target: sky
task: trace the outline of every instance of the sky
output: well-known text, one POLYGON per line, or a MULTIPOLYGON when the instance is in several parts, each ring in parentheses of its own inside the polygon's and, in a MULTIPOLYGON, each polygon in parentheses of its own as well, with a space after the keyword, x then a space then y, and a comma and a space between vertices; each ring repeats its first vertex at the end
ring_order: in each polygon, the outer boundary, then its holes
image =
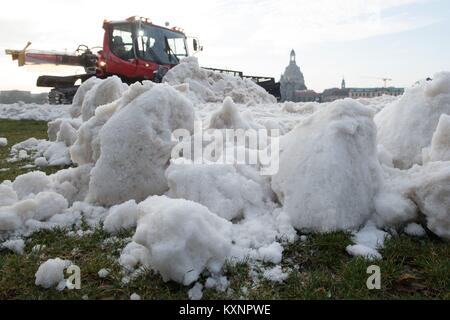
POLYGON ((41 92, 49 89, 35 87, 36 79, 40 74, 69 75, 82 70, 64 67, 17 67, 17 63, 4 54, 4 49, 22 49, 28 40, 32 42, 32 49, 73 51, 80 44, 91 46, 102 45, 103 33, 102 20, 121 20, 134 15, 148 17, 156 24, 162 25, 166 22, 184 29, 188 36, 194 36, 199 38, 205 50, 197 54, 201 66, 240 70, 249 75, 271 76, 278 79, 288 63, 291 49, 296 51, 298 64, 304 74, 307 87, 317 91, 339 85, 344 76, 348 87, 374 87, 383 85, 382 77, 393 78, 391 86, 408 87, 418 80, 444 70, 450 71, 450 0, 223 0, 195 1, 176 0, 166 1, 140 0, 117 1, 91 0, 24 0, 3 2, 0 12, 0 90, 20 89, 41 92))

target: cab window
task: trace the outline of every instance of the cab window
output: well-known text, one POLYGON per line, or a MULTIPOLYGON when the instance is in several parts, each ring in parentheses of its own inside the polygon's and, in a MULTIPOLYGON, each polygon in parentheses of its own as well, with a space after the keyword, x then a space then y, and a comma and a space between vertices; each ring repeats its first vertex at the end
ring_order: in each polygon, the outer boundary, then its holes
POLYGON ((117 25, 113 27, 111 34, 111 49, 112 53, 118 57, 123 60, 130 61, 128 60, 134 59, 133 42, 131 27, 128 23, 124 25, 117 25))

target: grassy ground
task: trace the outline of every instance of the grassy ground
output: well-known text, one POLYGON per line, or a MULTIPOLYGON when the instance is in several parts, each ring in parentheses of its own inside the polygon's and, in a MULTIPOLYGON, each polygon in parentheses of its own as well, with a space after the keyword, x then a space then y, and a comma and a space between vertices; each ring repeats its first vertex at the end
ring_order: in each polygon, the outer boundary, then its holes
MULTIPOLYGON (((435 238, 414 238, 401 234, 387 241, 385 248, 381 250, 383 260, 372 264, 360 258, 351 258, 344 249, 350 242, 350 235, 345 233, 332 233, 323 235, 309 235, 306 241, 293 243, 285 249, 282 267, 286 270, 291 270, 289 277, 282 285, 262 280, 256 286, 249 275, 251 268, 246 262, 235 265, 229 264, 224 268, 230 282, 230 290, 224 293, 208 290, 204 290, 204 299, 237 299, 241 298, 258 299, 450 299, 450 245, 435 238), (373 264, 377 264, 381 269, 381 290, 368 290, 366 286, 367 274, 367 267, 373 264)), ((80 237, 68 236, 66 230, 41 231, 28 238, 26 242, 25 254, 20 256, 5 250, 0 252, 0 299, 80 299, 86 295, 90 299, 128 299, 131 294, 135 292, 145 299, 186 299, 188 289, 172 282, 164 283, 160 277, 151 271, 146 271, 126 285, 121 282, 123 275, 117 260, 126 238, 132 234, 120 234, 116 241, 106 241, 110 236, 98 228, 91 234, 80 237), (41 263, 55 257, 69 259, 81 268, 81 290, 57 292, 54 288, 47 290, 34 285, 34 275, 41 263), (112 270, 105 279, 100 278, 97 273, 102 267, 112 270), (44 249, 38 252, 32 252, 33 245, 45 245, 44 249)), ((5 162, 11 145, 31 137, 46 138, 46 123, 33 121, 0 121, 0 136, 6 136, 10 143, 8 148, 0 148, 0 168, 9 167, 9 171, 0 173, 0 181, 12 178, 27 171, 18 168, 26 163, 9 164, 5 162)))

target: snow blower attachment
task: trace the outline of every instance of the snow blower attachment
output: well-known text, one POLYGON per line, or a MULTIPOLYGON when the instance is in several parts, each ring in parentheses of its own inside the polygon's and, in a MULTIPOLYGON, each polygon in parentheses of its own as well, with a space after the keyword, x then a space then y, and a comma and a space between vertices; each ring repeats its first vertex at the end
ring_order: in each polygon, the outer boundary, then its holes
MULTIPOLYGON (((19 66, 34 64, 45 64, 75 66, 83 67, 87 73, 62 77, 45 75, 38 78, 37 87, 49 87, 53 88, 49 94, 49 104, 71 104, 78 87, 78 83, 83 82, 94 76, 103 79, 113 75, 120 77, 125 83, 133 83, 138 81, 149 80, 156 82, 160 82, 169 69, 179 64, 181 59, 190 55, 188 44, 188 39, 183 30, 177 27, 169 28, 153 24, 150 19, 134 16, 122 21, 104 21, 103 25, 104 33, 103 47, 99 48, 98 52, 94 53, 92 48, 82 45, 73 53, 32 50, 27 50, 31 43, 21 50, 6 50, 6 55, 11 55, 13 60, 18 60, 19 66)), ((237 72, 237 76, 244 78, 250 78, 274 96, 279 97, 279 84, 275 83, 274 77, 262 77, 244 76, 241 72, 237 72)), ((192 42, 191 46, 194 53, 203 50, 197 38, 191 38, 192 42)), ((211 69, 218 72, 236 73, 235 71, 218 69, 211 69)))

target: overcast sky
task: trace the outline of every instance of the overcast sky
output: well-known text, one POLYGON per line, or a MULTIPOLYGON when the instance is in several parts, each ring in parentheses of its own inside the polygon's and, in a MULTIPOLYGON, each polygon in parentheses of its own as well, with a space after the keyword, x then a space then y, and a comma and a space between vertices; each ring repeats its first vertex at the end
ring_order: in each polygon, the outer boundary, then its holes
POLYGON ((409 86, 417 80, 442 70, 450 70, 450 0, 220 0, 198 1, 175 0, 165 1, 137 0, 122 1, 86 0, 24 0, 19 1, 4 1, 0 13, 0 90, 11 89, 23 89, 38 92, 44 90, 35 87, 36 78, 43 72, 47 74, 67 74, 74 71, 60 68, 56 71, 33 67, 18 68, 4 53, 5 48, 20 49, 30 40, 34 49, 74 50, 80 44, 95 46, 101 45, 103 36, 102 20, 122 20, 135 14, 151 18, 154 23, 163 25, 167 21, 173 26, 180 26, 190 35, 199 37, 205 50, 199 54, 200 65, 241 70, 246 74, 279 77, 288 63, 290 50, 294 48, 297 53, 297 61, 304 74, 307 87, 318 91, 339 85, 344 75, 348 86, 381 86, 383 82, 376 77, 389 77, 394 80, 391 84, 397 86, 409 86))

